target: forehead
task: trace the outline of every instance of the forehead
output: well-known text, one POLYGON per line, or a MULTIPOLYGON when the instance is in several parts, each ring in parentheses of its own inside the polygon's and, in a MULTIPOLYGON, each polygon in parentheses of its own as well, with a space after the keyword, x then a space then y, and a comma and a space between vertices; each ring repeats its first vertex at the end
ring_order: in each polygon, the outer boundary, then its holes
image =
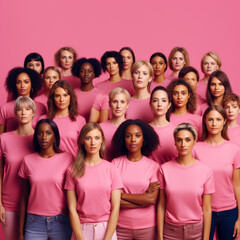
POLYGON ((85 68, 89 68, 93 69, 92 63, 91 65, 89 62, 86 62, 82 64, 80 68, 81 69, 85 68))
POLYGON ((184 58, 183 52, 182 54, 180 51, 176 51, 173 56, 176 57, 180 57, 184 58))
POLYGON ((37 60, 32 60, 27 63, 27 64, 31 63, 32 64, 41 64, 41 61, 37 60))
POLYGON ((42 122, 39 126, 38 130, 52 130, 51 126, 47 123, 45 121, 43 124, 42 122))
POLYGON ((192 133, 188 130, 187 129, 183 129, 183 130, 178 131, 176 135, 176 137, 181 138, 187 138, 188 137, 193 138, 193 137, 192 133))
POLYGON ((211 81, 211 83, 222 83, 217 77, 213 77, 211 81))
POLYGON ((137 125, 130 125, 126 128, 126 132, 131 133, 137 132, 141 132, 142 134, 142 129, 137 125))
POLYGON ((122 50, 120 54, 123 56, 132 56, 131 52, 130 51, 125 49, 126 50, 122 50))
POLYGON ((215 110, 213 110, 209 112, 206 116, 206 118, 215 117, 219 117, 223 118, 223 116, 217 111, 215 110))
POLYGON ((237 105, 239 108, 238 102, 236 101, 230 100, 224 105, 237 105))
POLYGON ((55 89, 54 93, 56 94, 56 93, 60 94, 64 94, 67 93, 68 95, 68 91, 65 89, 61 87, 59 87, 55 89))
POLYGON ((210 56, 206 56, 204 59, 205 62, 215 62, 216 64, 216 61, 210 56))
POLYGON ((188 91, 188 88, 186 86, 182 85, 176 85, 173 90, 176 91, 188 91))
POLYGON ((185 74, 184 78, 197 78, 196 74, 193 72, 187 72, 189 73, 185 74))
POLYGON ((99 129, 95 128, 95 129, 89 131, 86 135, 87 136, 97 136, 102 135, 99 129))
POLYGON ((152 61, 158 61, 165 62, 163 58, 159 56, 156 56, 152 58, 152 61))
POLYGON ((163 90, 158 90, 154 92, 152 97, 155 98, 168 98, 168 97, 167 93, 163 90))
POLYGON ((125 99, 126 101, 126 97, 124 93, 117 93, 113 96, 112 100, 117 99, 125 99))
POLYGON ((106 59, 106 63, 116 62, 116 59, 114 57, 110 57, 106 59))
POLYGON ((71 52, 67 50, 63 50, 60 55, 63 56, 73 56, 73 52, 72 54, 71 52))

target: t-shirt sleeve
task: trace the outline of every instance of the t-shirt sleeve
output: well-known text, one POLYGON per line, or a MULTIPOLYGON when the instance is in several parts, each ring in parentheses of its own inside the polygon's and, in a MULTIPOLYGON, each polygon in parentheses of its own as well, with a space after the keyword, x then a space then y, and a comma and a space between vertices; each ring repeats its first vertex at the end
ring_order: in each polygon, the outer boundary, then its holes
MULTIPOLYGON (((152 170, 153 173, 150 181, 153 182, 159 181, 158 178, 159 169, 159 165, 158 164, 154 164, 153 171, 152 170)), ((152 161, 154 161, 153 159, 152 161)))
POLYGON ((160 189, 165 189, 165 182, 163 170, 161 165, 158 173, 158 179, 160 183, 160 189))
POLYGON ((0 124, 2 125, 6 125, 6 121, 5 112, 3 106, 0 108, 0 124))
POLYGON ((72 173, 71 168, 68 168, 66 174, 65 186, 63 187, 67 190, 75 190, 75 185, 74 180, 72 176, 72 173))
POLYGON ((108 96, 104 94, 100 94, 102 93, 99 94, 96 96, 92 107, 99 111, 103 110, 104 109, 109 109, 108 96))
POLYGON ((209 167, 207 170, 206 178, 204 186, 204 190, 203 193, 206 194, 211 194, 215 192, 214 181, 213 177, 213 173, 211 169, 209 167))
POLYGON ((240 148, 239 148, 236 153, 234 157, 233 168, 235 169, 240 168, 240 148))
POLYGON ((24 158, 20 167, 18 174, 21 178, 28 179, 29 179, 29 174, 25 158, 24 158))
POLYGON ((123 186, 119 170, 112 164, 111 165, 111 175, 112 181, 111 188, 112 192, 114 190, 123 188, 123 186))

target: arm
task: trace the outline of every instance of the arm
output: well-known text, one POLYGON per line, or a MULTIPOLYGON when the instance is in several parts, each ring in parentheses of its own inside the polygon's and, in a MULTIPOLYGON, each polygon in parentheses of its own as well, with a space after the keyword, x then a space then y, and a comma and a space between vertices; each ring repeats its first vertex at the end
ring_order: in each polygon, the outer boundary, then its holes
POLYGON ((240 234, 240 169, 238 168, 233 170, 233 186, 236 200, 238 209, 238 217, 234 227, 233 236, 235 236, 235 239, 239 239, 238 238, 240 234))
POLYGON ((70 220, 73 231, 75 236, 77 240, 82 240, 84 239, 83 236, 81 229, 81 225, 80 220, 78 215, 76 205, 77 207, 77 199, 75 191, 71 190, 67 190, 67 198, 69 213, 70 220))
POLYGON ((125 200, 121 199, 120 204, 120 208, 126 208, 130 209, 141 208, 141 206, 130 202, 125 200))
POLYGON ((0 134, 4 133, 5 131, 5 125, 0 124, 0 134))
POLYGON ((92 106, 89 119, 89 122, 96 122, 97 123, 99 121, 100 117, 100 112, 94 108, 92 106))
POLYGON ((120 204, 121 194, 121 190, 119 189, 117 190, 113 190, 111 194, 111 212, 110 217, 108 223, 107 229, 105 235, 104 240, 111 240, 114 232, 116 228, 119 214, 120 204))
POLYGON ((104 122, 108 120, 109 113, 109 109, 102 109, 100 112, 100 116, 99 120, 100 124, 102 122, 104 122))
POLYGON ((157 209, 157 222, 158 236, 158 240, 163 240, 163 234, 164 224, 165 208, 165 190, 161 189, 160 191, 160 195, 157 209))
POLYGON ((209 240, 210 231, 211 225, 211 218, 212 214, 211 203, 211 194, 203 194, 203 204, 202 208, 203 212, 203 240, 209 240))
POLYGON ((0 222, 5 225, 6 225, 5 218, 5 209, 2 204, 2 198, 1 200, 2 191, 3 174, 4 172, 4 165, 3 161, 4 162, 2 158, 0 158, 0 222))

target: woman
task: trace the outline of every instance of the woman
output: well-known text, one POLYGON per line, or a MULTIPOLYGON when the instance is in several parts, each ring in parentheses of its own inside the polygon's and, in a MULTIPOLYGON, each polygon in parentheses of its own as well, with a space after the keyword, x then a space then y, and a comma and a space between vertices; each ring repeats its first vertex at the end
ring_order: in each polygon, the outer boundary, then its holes
POLYGON ((201 136, 201 118, 199 115, 195 115, 196 107, 196 95, 193 91, 189 84, 185 81, 180 79, 172 81, 169 85, 168 89, 171 101, 170 113, 170 121, 175 127, 179 125, 180 123, 185 122, 192 124, 198 132, 198 136, 201 136))
POLYGON ((192 151, 197 139, 197 133, 194 127, 190 124, 186 123, 182 123, 175 128, 174 133, 175 144, 178 152, 177 158, 164 164, 160 168, 160 173, 159 177, 160 181, 160 197, 158 205, 158 239, 160 240, 177 239, 182 240, 186 239, 191 240, 209 240, 210 229, 211 225, 211 196, 214 192, 213 173, 209 167, 192 157, 192 151))
POLYGON ((157 52, 153 54, 152 55, 150 58, 150 62, 153 68, 154 72, 154 78, 151 85, 151 89, 153 89, 157 86, 161 85, 162 86, 167 87, 170 82, 170 80, 166 79, 165 75, 163 74, 166 72, 167 68, 167 61, 166 57, 163 53, 159 52, 157 52))
POLYGON ((198 94, 204 99, 206 99, 206 92, 208 81, 210 76, 214 71, 221 70, 222 63, 218 55, 214 52, 208 52, 202 57, 201 62, 201 69, 204 74, 204 78, 199 81, 198 92, 198 94))
POLYGON ((39 54, 34 52, 29 54, 25 57, 24 64, 24 68, 29 68, 34 70, 40 74, 43 74, 44 70, 44 62, 42 56, 39 54))
POLYGON ((74 91, 72 87, 68 82, 64 81, 56 81, 50 91, 48 101, 48 112, 47 116, 43 116, 40 118, 48 118, 52 120, 57 124, 61 137, 60 147, 64 151, 71 153, 75 157, 77 153, 77 140, 82 127, 83 127, 86 122, 84 118, 78 114, 77 108, 77 100, 74 91))
POLYGON ((121 75, 123 79, 128 80, 132 80, 131 70, 131 66, 135 63, 135 56, 133 50, 129 47, 123 47, 119 52, 121 55, 123 59, 123 64, 122 75, 121 75))
POLYGON ((123 188, 121 196, 121 201, 119 217, 117 229, 117 235, 119 240, 142 239, 146 239, 151 240, 156 239, 156 223, 155 204, 158 196, 159 188, 159 184, 157 176, 159 169, 158 163, 148 158, 152 152, 152 151, 156 149, 159 143, 158 136, 150 125, 138 119, 136 120, 127 120, 119 126, 113 137, 112 145, 116 158, 111 162, 119 169, 123 183, 123 188))
MULTIPOLYGON (((18 67, 19 68, 13 68, 8 74, 5 84, 7 90, 9 94, 11 94, 14 100, 2 105, 0 108, 0 134, 4 132, 8 132, 17 129, 18 123, 17 118, 14 114, 14 110, 15 100, 20 96, 30 97, 30 98, 34 99, 41 88, 41 78, 39 74, 35 71, 31 69, 18 67)), ((38 118, 42 115, 46 113, 46 109, 44 105, 40 103, 36 102, 36 113, 32 123, 34 128, 36 124, 38 118)))
POLYGON ((14 112, 17 118, 18 122, 18 128, 14 131, 4 133, 0 135, 0 181, 1 185, 0 198, 0 220, 4 233, 5 239, 12 240, 16 240, 18 236, 17 232, 19 221, 19 212, 21 192, 22 192, 21 182, 18 176, 18 173, 23 157, 33 152, 32 140, 34 131, 32 125, 32 120, 36 112, 36 108, 35 104, 31 98, 21 96, 16 99, 14 108, 14 112))
POLYGON ((131 70, 133 78, 133 84, 135 92, 134 96, 130 99, 129 106, 126 113, 126 118, 129 119, 140 119, 148 123, 152 121, 153 119, 151 109, 149 105, 150 95, 150 88, 153 76, 153 69, 150 63, 146 61, 142 60, 141 60, 134 63, 131 70))
POLYGON ((114 88, 109 94, 109 105, 111 110, 112 116, 113 117, 109 120, 101 123, 100 125, 104 133, 106 142, 106 158, 109 162, 110 161, 112 160, 111 153, 111 141, 114 134, 120 124, 126 120, 125 118, 125 114, 127 109, 129 105, 130 98, 130 94, 125 89, 121 88, 114 88))
POLYGON ((190 62, 188 53, 186 49, 182 47, 176 47, 172 49, 169 55, 168 61, 169 65, 169 67, 172 71, 171 75, 168 78, 169 80, 173 80, 178 78, 178 75, 181 69, 186 66, 189 66, 190 62))
POLYGON ((36 101, 42 103, 47 109, 47 103, 50 90, 55 82, 60 80, 61 79, 61 75, 59 70, 55 67, 54 66, 50 66, 45 69, 43 75, 43 80, 45 88, 44 89, 44 93, 36 97, 35 100, 36 101))
POLYGON ((72 75, 71 69, 72 69, 73 64, 77 58, 77 54, 76 50, 71 47, 62 47, 55 53, 54 57, 56 66, 61 68, 61 80, 64 80, 71 84, 73 88, 79 88, 80 86, 80 82, 78 78, 72 75))
POLYGON ((108 100, 107 95, 104 95, 103 92, 96 88, 93 84, 93 80, 101 75, 101 67, 100 63, 97 59, 93 58, 85 59, 87 58, 81 58, 76 61, 73 66, 72 71, 73 75, 80 78, 81 83, 81 87, 75 89, 75 93, 77 97, 78 101, 78 110, 79 114, 83 116, 87 122, 100 122, 108 120, 108 106, 107 102, 108 100))
POLYGON ((167 91, 164 87, 160 86, 154 88, 151 94, 150 100, 150 104, 154 118, 152 122, 150 122, 150 124, 158 135, 160 144, 159 145, 157 149, 157 150, 152 153, 151 158, 157 162, 161 165, 163 163, 173 159, 173 158, 176 154, 176 150, 172 133, 174 129, 174 127, 169 121, 169 109, 171 105, 170 98, 170 97, 167 91))
POLYGON ((108 72, 110 76, 109 79, 106 80, 97 84, 96 87, 108 95, 111 90, 117 87, 121 87, 126 89, 129 93, 133 93, 133 90, 131 82, 124 79, 122 79, 123 61, 123 59, 119 52, 113 51, 108 51, 104 53, 104 54, 101 58, 101 65, 104 72, 108 72))
POLYGON ((67 193, 68 205, 72 227, 74 235, 72 239, 87 239, 98 240, 117 239, 115 231, 118 219, 122 184, 120 176, 116 168, 110 163, 103 159, 104 155, 105 141, 101 127, 96 123, 88 122, 82 129, 78 139, 78 146, 79 148, 77 157, 73 165, 68 169, 65 186, 67 193))
POLYGON ((240 151, 238 146, 228 141, 229 140, 227 132, 227 118, 223 108, 222 107, 213 105, 206 110, 203 116, 203 127, 202 142, 198 142, 195 147, 195 158, 208 165, 213 171, 215 186, 215 192, 212 196, 212 220, 210 238, 212 240, 214 235, 215 227, 217 230, 218 239, 236 239, 239 237, 240 229, 240 172, 240 151))
POLYGON ((19 239, 31 240, 34 239, 52 239, 67 240, 71 239, 71 228, 69 218, 67 215, 67 206, 65 192, 63 188, 67 169, 73 162, 73 158, 71 154, 61 151, 59 147, 60 137, 57 126, 51 119, 42 119, 37 123, 34 134, 33 143, 35 152, 24 157, 22 164, 19 171, 19 175, 22 179, 23 185, 20 214, 19 239), (26 221, 25 223, 25 216, 27 212, 26 221))

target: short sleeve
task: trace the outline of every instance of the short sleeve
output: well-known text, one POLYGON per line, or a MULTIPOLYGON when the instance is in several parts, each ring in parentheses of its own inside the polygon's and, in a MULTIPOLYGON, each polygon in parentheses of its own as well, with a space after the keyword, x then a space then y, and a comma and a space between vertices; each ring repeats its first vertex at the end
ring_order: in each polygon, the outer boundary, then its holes
POLYGON ((234 169, 240 168, 240 148, 238 148, 234 157, 233 166, 234 169))
POLYGON ((153 161, 155 160, 151 160, 154 162, 153 171, 152 170, 153 173, 151 178, 151 182, 155 182, 160 180, 158 178, 159 168, 159 164, 158 164, 155 162, 153 161))
POLYGON ((119 170, 112 164, 111 165, 111 175, 112 181, 111 188, 112 192, 114 190, 123 188, 123 186, 119 170))
POLYGON ((6 120, 4 108, 4 105, 2 105, 2 107, 0 109, 0 124, 2 125, 6 125, 6 120))
POLYGON ((100 94, 102 93, 98 94, 97 95, 93 103, 93 106, 92 107, 99 111, 101 111, 103 109, 109 109, 108 96, 104 94, 100 94))
POLYGON ((207 170, 205 182, 204 186, 204 190, 203 193, 206 194, 211 194, 215 192, 214 181, 213 177, 213 173, 211 169, 209 167, 207 170))
POLYGON ((66 176, 65 184, 64 189, 69 190, 75 190, 75 185, 74 180, 72 176, 72 170, 71 172, 72 167, 71 167, 67 169, 66 176))
POLYGON ((28 179, 29 179, 29 174, 25 158, 24 158, 20 167, 18 174, 21 178, 28 179))
POLYGON ((163 170, 161 165, 158 173, 158 179, 160 183, 160 189, 165 189, 165 182, 163 170))

